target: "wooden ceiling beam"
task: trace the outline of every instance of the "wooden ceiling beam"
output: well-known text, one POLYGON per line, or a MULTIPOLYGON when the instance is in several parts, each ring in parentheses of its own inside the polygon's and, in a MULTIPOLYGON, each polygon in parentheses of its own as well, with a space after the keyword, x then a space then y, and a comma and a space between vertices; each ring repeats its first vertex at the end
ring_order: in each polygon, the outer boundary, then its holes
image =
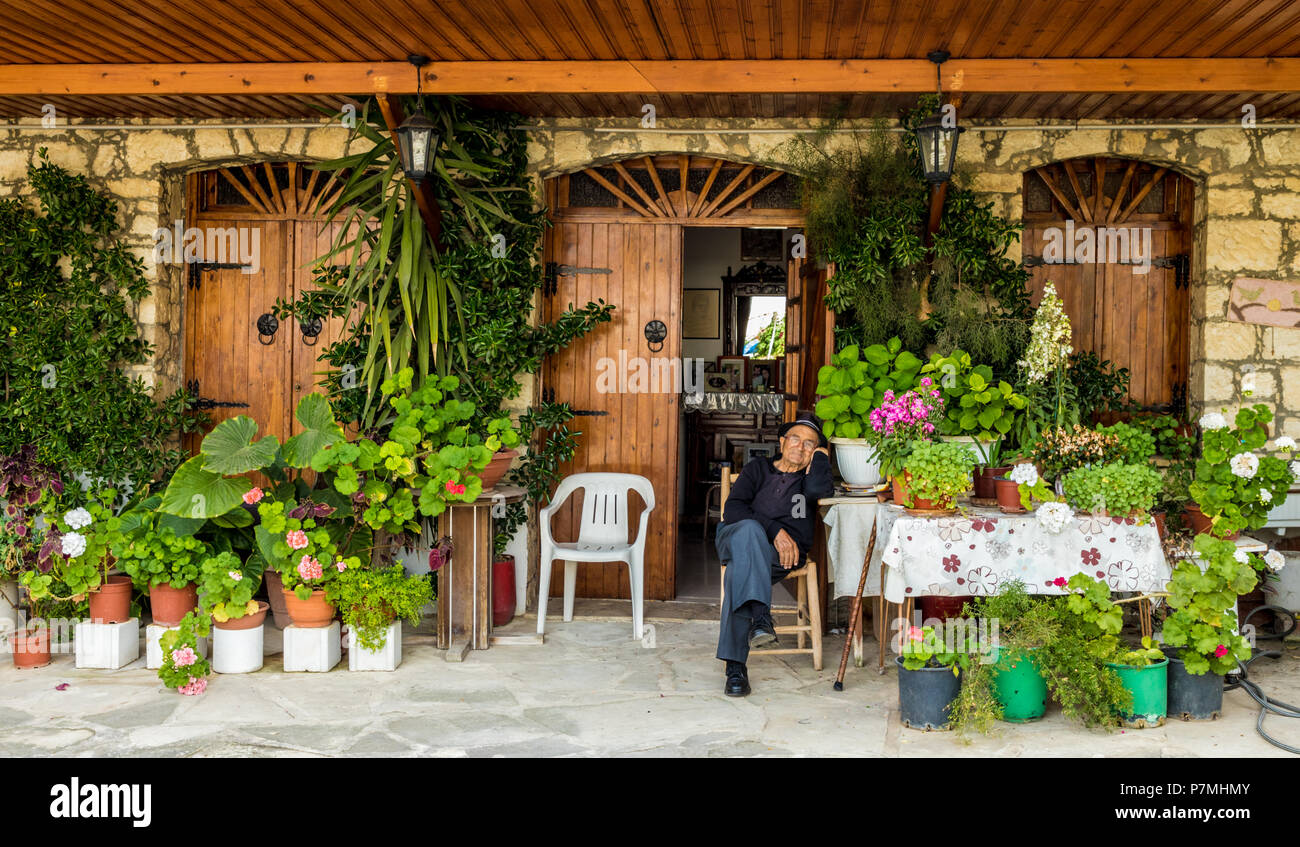
MULTIPOLYGON (((579 61, 497 61, 433 62, 425 68, 424 92, 432 94, 692 94, 927 93, 935 89, 934 65, 925 60, 807 60, 579 61)), ((0 64, 0 95, 241 95, 415 94, 415 74, 406 62, 139 64, 0 64)), ((952 59, 943 65, 943 90, 955 93, 1231 93, 1245 91, 1272 93, 1300 91, 1300 58, 1178 58, 1160 59, 952 59)))

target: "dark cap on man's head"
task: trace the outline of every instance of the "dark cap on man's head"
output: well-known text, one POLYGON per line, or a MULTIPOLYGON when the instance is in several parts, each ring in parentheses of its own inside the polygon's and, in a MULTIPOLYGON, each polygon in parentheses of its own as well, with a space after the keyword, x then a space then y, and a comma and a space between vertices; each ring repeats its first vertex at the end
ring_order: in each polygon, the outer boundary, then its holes
POLYGON ((810 414, 799 416, 795 421, 788 422, 781 425, 778 430, 778 436, 783 439, 792 427, 803 425, 814 429, 817 433, 819 441, 820 447, 828 447, 829 443, 823 432, 821 420, 817 416, 810 414))

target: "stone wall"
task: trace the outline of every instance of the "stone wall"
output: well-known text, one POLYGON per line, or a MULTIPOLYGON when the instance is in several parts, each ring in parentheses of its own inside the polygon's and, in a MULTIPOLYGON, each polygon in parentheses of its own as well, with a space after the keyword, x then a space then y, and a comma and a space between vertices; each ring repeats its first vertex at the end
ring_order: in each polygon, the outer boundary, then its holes
MULTIPOLYGON (((246 162, 331 159, 344 154, 349 131, 337 123, 291 128, 253 125, 232 129, 210 122, 192 121, 185 128, 150 129, 162 121, 137 121, 122 129, 78 129, 76 124, 49 130, 41 129, 39 120, 21 122, 22 129, 0 126, 0 198, 27 193, 26 170, 45 146, 51 161, 73 172, 86 175, 94 188, 105 190, 118 199, 122 239, 143 259, 153 295, 138 304, 136 316, 142 337, 154 345, 154 356, 146 363, 130 370, 164 394, 180 385, 182 360, 184 276, 179 266, 154 264, 153 232, 185 217, 184 177, 191 172, 246 162)), ((188 122, 166 121, 169 127, 188 122)))
MULTIPOLYGON (((1300 279, 1300 130, 1256 128, 1031 128, 1032 123, 1008 121, 968 128, 959 145, 958 168, 969 176, 971 187, 994 203, 994 210, 1015 220, 1021 216, 1023 172, 1051 162, 1086 156, 1130 157, 1165 165, 1191 178, 1196 189, 1192 264, 1190 405, 1193 413, 1241 404, 1240 377, 1249 367, 1255 369, 1253 402, 1264 402, 1278 409, 1279 431, 1300 438, 1300 329, 1280 329, 1229 322, 1225 316, 1231 281, 1238 276, 1300 279)), ((745 119, 660 121, 660 132, 628 131, 636 119, 531 119, 530 154, 538 180, 589 165, 636 155, 682 152, 782 167, 789 162, 784 146, 810 125, 807 121, 745 119)), ((851 143, 851 135, 835 134, 827 142, 832 146, 851 143)), ((1019 257, 1018 243, 1010 249, 1019 257)))

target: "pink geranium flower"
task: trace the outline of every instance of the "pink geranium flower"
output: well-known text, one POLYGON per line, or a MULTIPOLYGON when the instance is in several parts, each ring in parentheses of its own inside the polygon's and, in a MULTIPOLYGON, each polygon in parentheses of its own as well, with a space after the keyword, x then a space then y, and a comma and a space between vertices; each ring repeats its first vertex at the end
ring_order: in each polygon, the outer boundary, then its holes
POLYGON ((264 496, 263 490, 258 487, 255 487, 243 495, 243 502, 248 505, 253 505, 261 501, 264 496))
POLYGON ((1219 644, 1216 648, 1214 654, 1215 656, 1220 658, 1228 654, 1228 649, 1225 645, 1219 644))
POLYGON ((345 571, 347 568, 347 564, 341 559, 335 562, 335 566, 338 571, 341 572, 345 571))
POLYGON ((286 543, 294 550, 304 549, 308 545, 309 540, 305 532, 301 530, 296 530, 289 532, 286 536, 286 543))
POLYGON ((197 657, 192 647, 187 646, 172 651, 171 656, 174 665, 178 667, 184 667, 192 665, 197 661, 197 657))
POLYGON ((457 494, 463 494, 467 487, 463 484, 458 484, 452 480, 448 480, 445 485, 446 490, 450 493, 457 494))
POLYGON ((1068 580, 1063 577, 1058 577, 1051 583, 1058 587, 1064 587, 1068 584, 1068 580))
POLYGON ((206 689, 207 681, 205 678, 196 678, 191 676, 188 683, 182 686, 178 689, 181 694, 188 695, 197 695, 202 693, 206 689))
POLYGON ((912 625, 908 631, 908 636, 909 640, 923 640, 924 636, 924 632, 922 628, 912 625))
POLYGON ((318 560, 307 555, 304 555, 297 566, 297 571, 300 577, 305 581, 320 579, 323 575, 323 570, 318 560))

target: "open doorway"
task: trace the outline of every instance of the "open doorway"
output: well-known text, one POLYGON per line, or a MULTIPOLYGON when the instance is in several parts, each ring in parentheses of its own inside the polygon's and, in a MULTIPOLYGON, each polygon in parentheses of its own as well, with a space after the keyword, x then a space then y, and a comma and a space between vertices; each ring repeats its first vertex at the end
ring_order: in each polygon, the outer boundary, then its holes
MULTIPOLYGON (((738 473, 746 462, 779 458, 777 431, 784 417, 787 382, 785 340, 788 242, 793 231, 786 228, 686 227, 683 246, 682 361, 705 372, 701 393, 694 398, 684 394, 679 425, 677 569, 677 599, 717 602, 720 586, 720 567, 714 542, 721 501, 721 475, 729 462, 731 472, 738 473)), ((794 597, 780 585, 773 596, 776 606, 794 605, 794 597)))

